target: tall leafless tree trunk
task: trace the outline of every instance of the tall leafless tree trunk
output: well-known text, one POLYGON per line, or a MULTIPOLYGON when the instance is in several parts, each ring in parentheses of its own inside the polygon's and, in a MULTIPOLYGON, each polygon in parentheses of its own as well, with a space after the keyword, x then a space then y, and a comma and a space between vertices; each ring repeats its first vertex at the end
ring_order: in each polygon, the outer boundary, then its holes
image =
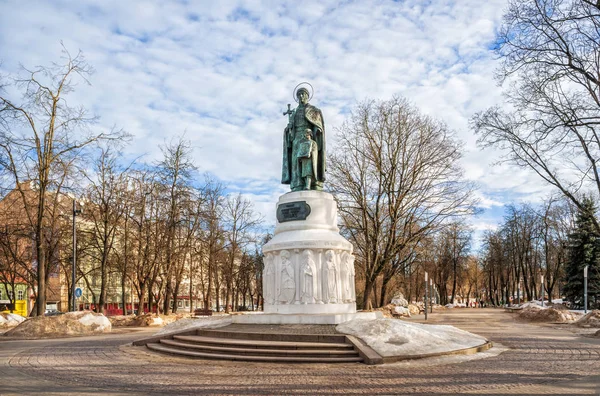
POLYGON ((453 135, 444 124, 422 115, 404 99, 394 98, 383 102, 368 101, 358 105, 350 117, 338 132, 339 140, 336 151, 330 157, 330 187, 338 199, 344 231, 356 248, 357 262, 365 279, 362 307, 368 309, 373 307, 373 298, 376 281, 385 269, 390 266, 393 275, 401 270, 412 250, 424 236, 437 230, 448 219, 474 213, 473 186, 463 180, 462 171, 458 163, 461 156, 461 147, 453 135))
POLYGON ((16 87, 21 90, 24 99, 19 103, 5 95, 0 96, 0 166, 11 178, 21 195, 27 218, 34 230, 34 241, 36 249, 38 290, 36 304, 36 314, 44 315, 46 303, 46 280, 48 276, 47 250, 44 241, 47 237, 47 220, 46 216, 48 193, 54 187, 53 173, 59 164, 73 163, 73 159, 81 156, 81 150, 93 142, 100 140, 122 138, 123 134, 119 132, 95 133, 86 131, 86 126, 94 120, 81 107, 72 107, 67 104, 66 98, 73 89, 72 78, 77 77, 86 82, 92 69, 84 60, 82 54, 72 57, 65 49, 63 65, 46 68, 40 67, 33 70, 24 70, 27 76, 16 81, 16 87), (23 181, 33 181, 38 194, 35 206, 30 206, 21 187, 23 181))

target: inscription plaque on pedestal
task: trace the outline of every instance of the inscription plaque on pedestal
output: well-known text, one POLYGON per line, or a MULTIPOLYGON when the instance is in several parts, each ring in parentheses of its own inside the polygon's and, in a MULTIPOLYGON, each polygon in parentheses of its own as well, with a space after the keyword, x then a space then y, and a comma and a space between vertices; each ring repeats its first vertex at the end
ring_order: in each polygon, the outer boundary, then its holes
POLYGON ((277 208, 277 212, 276 214, 278 222, 281 223, 291 221, 306 220, 311 211, 310 206, 304 201, 296 201, 279 205, 277 208))

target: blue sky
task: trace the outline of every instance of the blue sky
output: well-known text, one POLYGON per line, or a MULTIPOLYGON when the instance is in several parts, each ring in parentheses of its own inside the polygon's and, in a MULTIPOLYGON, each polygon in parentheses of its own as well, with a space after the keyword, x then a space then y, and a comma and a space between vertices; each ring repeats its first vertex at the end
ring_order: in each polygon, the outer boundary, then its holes
POLYGON ((133 143, 125 149, 131 159, 143 154, 148 163, 160 157, 159 145, 182 133, 193 143, 195 160, 201 172, 208 171, 252 199, 268 222, 274 223, 273 209, 278 196, 288 189, 279 184, 281 160, 281 135, 287 119, 281 114, 292 100, 293 86, 307 80, 316 88, 312 103, 323 109, 330 147, 335 146, 335 132, 356 102, 365 99, 388 99, 395 95, 405 96, 423 111, 446 122, 465 144, 465 154, 462 163, 467 177, 480 185, 479 195, 485 212, 471 222, 478 231, 494 227, 502 217, 503 205, 517 201, 538 201, 550 192, 534 174, 505 165, 493 166, 499 153, 477 148, 476 139, 467 123, 472 114, 493 105, 502 105, 501 91, 492 77, 498 62, 491 51, 507 0, 318 1, 285 2, 277 1, 28 1, 0 1, 0 73, 16 73, 20 64, 30 67, 60 60, 61 42, 74 54, 80 49, 96 71, 90 80, 92 86, 80 85, 69 100, 86 106, 100 117, 100 128, 121 127, 133 135, 133 143))

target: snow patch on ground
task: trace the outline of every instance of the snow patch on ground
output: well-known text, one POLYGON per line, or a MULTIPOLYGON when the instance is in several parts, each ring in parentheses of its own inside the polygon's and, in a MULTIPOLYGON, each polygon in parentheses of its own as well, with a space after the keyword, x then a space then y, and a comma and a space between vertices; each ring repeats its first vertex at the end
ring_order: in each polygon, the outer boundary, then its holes
POLYGON ((111 331, 111 324, 107 317, 103 315, 95 315, 90 312, 82 316, 77 319, 82 325, 93 328, 98 330, 94 332, 100 332, 111 331))
POLYGON ((406 360, 392 363, 384 364, 383 367, 419 368, 463 363, 470 361, 484 359, 497 356, 510 349, 496 342, 493 347, 486 351, 468 355, 446 355, 426 358, 406 360))
POLYGON ((545 305, 542 307, 540 302, 534 301, 530 301, 532 302, 527 302, 520 305, 520 307, 525 309, 526 308, 541 309, 545 309, 548 307, 545 305))
POLYGON ((575 324, 576 326, 583 327, 596 328, 600 328, 600 310, 594 310, 589 312, 578 320, 575 324))
POLYGON ((6 332, 5 335, 11 337, 32 339, 71 336, 76 336, 91 335, 110 332, 112 327, 110 321, 104 315, 88 311, 81 311, 79 312, 69 312, 62 315, 54 316, 41 316, 29 318, 14 328, 6 332))
POLYGON ((17 314, 11 313, 0 313, 0 327, 11 327, 16 326, 24 321, 26 318, 23 317, 17 314))
POLYGON ((111 316, 109 319, 114 327, 133 326, 137 327, 154 326, 162 326, 190 316, 192 314, 186 313, 174 313, 167 315, 158 315, 151 313, 147 313, 138 316, 133 314, 124 316, 124 315, 111 316))
POLYGON ((185 318, 169 324, 165 326, 154 335, 162 335, 189 330, 205 328, 217 328, 229 325, 233 323, 230 315, 222 315, 220 316, 192 318, 185 318))
POLYGON ((394 308, 394 312, 399 315, 401 316, 405 316, 410 317, 410 312, 408 308, 401 306, 397 306, 394 308))
POLYGON ((577 313, 568 310, 562 306, 558 305, 555 307, 544 307, 532 305, 519 311, 518 317, 521 319, 536 322, 563 323, 572 323, 579 319, 581 315, 577 313))
POLYGON ((353 335, 361 339, 382 356, 416 355, 445 352, 477 346, 484 344, 487 340, 482 337, 456 328, 448 325, 427 325, 415 323, 408 323, 404 321, 395 319, 380 319, 372 320, 356 319, 336 326, 336 330, 341 333, 353 335))
POLYGON ((396 296, 391 300, 391 304, 398 306, 404 307, 408 307, 408 302, 404 297, 402 294, 400 294, 396 296))

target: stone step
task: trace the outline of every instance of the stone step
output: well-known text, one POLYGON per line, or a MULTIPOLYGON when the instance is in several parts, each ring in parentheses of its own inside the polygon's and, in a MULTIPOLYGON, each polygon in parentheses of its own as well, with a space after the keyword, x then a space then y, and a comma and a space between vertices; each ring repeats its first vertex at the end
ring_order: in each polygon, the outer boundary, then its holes
POLYGON ((182 356, 207 359, 247 361, 282 363, 348 363, 361 362, 364 360, 359 356, 337 357, 324 356, 320 357, 292 356, 263 356, 245 355, 225 354, 209 353, 186 350, 179 349, 156 343, 150 343, 146 345, 148 349, 159 352, 182 356))
POLYGON ((220 338, 237 339, 272 341, 312 342, 346 343, 346 337, 342 334, 293 334, 260 332, 244 331, 229 331, 225 329, 200 329, 196 331, 196 335, 200 336, 220 338))
POLYGON ((172 337, 177 340, 202 344, 213 344, 239 346, 253 348, 298 349, 348 349, 353 350, 353 345, 344 343, 307 342, 281 341, 250 340, 237 338, 233 339, 216 337, 194 336, 178 336, 176 335, 172 337))
POLYGON ((240 348, 233 346, 222 346, 201 344, 185 342, 181 342, 176 340, 162 339, 159 343, 177 348, 196 350, 211 353, 217 353, 219 352, 231 354, 249 355, 282 356, 309 356, 313 357, 326 356, 358 356, 357 352, 352 349, 279 349, 257 348, 240 348))

